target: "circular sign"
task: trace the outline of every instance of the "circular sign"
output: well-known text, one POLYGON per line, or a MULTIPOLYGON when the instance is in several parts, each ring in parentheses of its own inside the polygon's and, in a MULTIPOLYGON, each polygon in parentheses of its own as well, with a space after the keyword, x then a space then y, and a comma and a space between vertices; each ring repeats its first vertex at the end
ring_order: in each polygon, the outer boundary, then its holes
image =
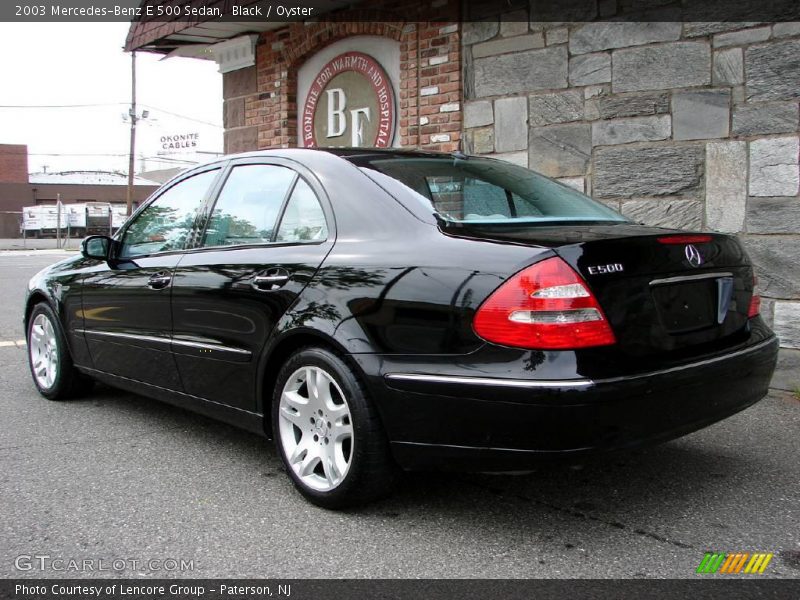
POLYGON ((331 59, 315 76, 306 98, 300 119, 300 136, 304 147, 389 147, 393 141, 395 121, 395 101, 391 80, 378 62, 368 55, 358 52, 348 52, 331 59))

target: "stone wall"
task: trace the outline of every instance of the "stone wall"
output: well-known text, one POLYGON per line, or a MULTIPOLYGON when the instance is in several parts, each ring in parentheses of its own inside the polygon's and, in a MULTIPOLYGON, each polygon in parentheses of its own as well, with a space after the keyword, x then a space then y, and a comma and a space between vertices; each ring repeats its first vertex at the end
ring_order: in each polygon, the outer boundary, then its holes
POLYGON ((773 385, 783 389, 800 389, 800 176, 799 171, 800 23, 726 23, 632 22, 546 23, 522 21, 517 13, 508 18, 462 24, 465 91, 464 120, 466 150, 529 166, 586 192, 630 217, 647 224, 739 234, 756 265, 764 303, 762 313, 781 339, 780 363, 773 385))

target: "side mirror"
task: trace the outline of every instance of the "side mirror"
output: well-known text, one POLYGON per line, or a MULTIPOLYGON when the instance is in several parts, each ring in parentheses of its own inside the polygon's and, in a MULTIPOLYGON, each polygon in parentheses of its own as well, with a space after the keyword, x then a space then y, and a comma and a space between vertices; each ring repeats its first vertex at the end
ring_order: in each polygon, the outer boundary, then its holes
POLYGON ((81 253, 85 258, 107 260, 109 259, 110 250, 112 246, 112 239, 106 236, 97 235, 95 236, 90 236, 84 239, 81 244, 81 253))

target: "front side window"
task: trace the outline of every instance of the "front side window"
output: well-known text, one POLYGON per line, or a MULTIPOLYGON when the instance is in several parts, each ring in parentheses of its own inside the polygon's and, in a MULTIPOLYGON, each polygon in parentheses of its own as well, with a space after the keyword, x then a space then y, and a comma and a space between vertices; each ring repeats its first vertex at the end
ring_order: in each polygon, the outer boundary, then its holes
POLYGON ((171 187, 150 204, 139 214, 126 230, 123 238, 120 253, 120 258, 127 258, 174 250, 184 249, 195 222, 198 211, 209 189, 219 172, 216 168, 188 178, 171 187))
POLYGON ((285 199, 297 176, 295 172, 285 166, 257 165, 241 165, 233 168, 217 200, 206 230, 203 246, 219 246, 263 243, 272 241, 280 211, 285 199))

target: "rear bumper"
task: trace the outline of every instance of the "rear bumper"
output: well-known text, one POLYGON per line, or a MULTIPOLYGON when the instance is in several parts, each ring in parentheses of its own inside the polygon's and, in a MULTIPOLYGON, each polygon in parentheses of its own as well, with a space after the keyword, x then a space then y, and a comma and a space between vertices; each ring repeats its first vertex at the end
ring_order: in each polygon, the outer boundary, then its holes
POLYGON ((749 407, 766 395, 777 357, 778 340, 772 337, 734 352, 664 370, 630 376, 599 380, 582 379, 553 381, 509 379, 449 374, 386 372, 382 379, 381 406, 397 462, 406 469, 499 470, 522 469, 544 458, 562 458, 647 445, 685 435, 749 407))

